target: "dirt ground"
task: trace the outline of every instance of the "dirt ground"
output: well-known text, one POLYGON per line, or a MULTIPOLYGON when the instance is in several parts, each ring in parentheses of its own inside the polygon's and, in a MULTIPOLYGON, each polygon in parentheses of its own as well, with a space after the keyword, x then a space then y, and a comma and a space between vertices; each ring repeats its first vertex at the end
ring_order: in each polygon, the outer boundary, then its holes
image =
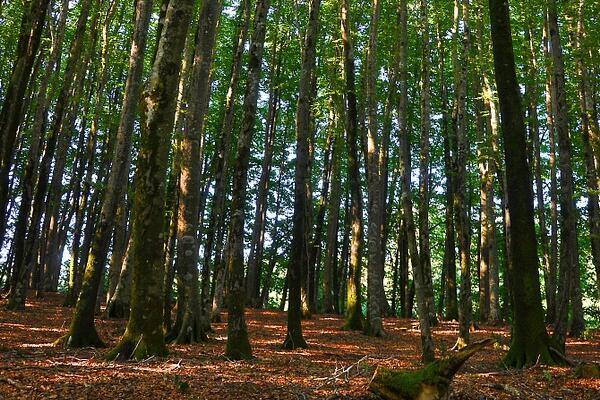
MULTIPOLYGON (((234 362, 223 357, 226 334, 226 323, 214 324, 210 342, 201 344, 169 346, 170 355, 163 359, 152 358, 142 362, 113 363, 102 360, 107 349, 63 350, 50 344, 66 331, 73 310, 61 307, 62 296, 49 294, 43 299, 31 299, 25 312, 8 312, 0 303, 0 399, 238 399, 376 399, 366 388, 377 365, 398 369, 413 369, 419 366, 419 335, 416 321, 389 318, 385 320, 386 338, 369 338, 360 333, 340 330, 343 320, 336 315, 319 315, 303 323, 304 334, 310 347, 306 350, 286 351, 280 348, 286 329, 286 313, 248 310, 247 317, 251 341, 256 359, 250 361, 234 362)), ((451 399, 600 399, 600 379, 576 379, 571 368, 537 366, 521 371, 502 369, 501 363, 508 341, 508 328, 483 326, 472 334, 474 340, 495 336, 501 344, 486 349, 469 360, 453 380, 451 399)), ((567 356, 574 361, 600 361, 600 334, 596 333, 587 340, 568 340, 567 356)), ((435 328, 435 339, 438 351, 451 348, 457 335, 457 323, 446 322, 435 328)), ((100 336, 110 345, 115 344, 124 329, 125 321, 96 320, 100 336)))

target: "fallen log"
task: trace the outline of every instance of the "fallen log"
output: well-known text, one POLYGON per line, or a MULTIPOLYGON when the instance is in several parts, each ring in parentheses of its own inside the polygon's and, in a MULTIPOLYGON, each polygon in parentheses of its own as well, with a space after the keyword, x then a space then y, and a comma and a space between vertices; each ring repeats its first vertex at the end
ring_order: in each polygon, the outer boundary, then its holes
POLYGON ((378 367, 369 385, 369 390, 387 400, 442 400, 448 398, 450 384, 454 376, 465 362, 474 354, 496 340, 490 338, 470 345, 452 355, 435 361, 418 370, 412 371, 399 371, 378 367))

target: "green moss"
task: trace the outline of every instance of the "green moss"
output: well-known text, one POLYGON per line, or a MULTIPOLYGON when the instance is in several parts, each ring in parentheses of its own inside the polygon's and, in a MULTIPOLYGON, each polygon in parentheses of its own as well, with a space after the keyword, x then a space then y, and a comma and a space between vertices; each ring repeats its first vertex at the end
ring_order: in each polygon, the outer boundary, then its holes
POLYGON ((378 374, 375 380, 385 386, 391 391, 405 398, 416 398, 423 390, 423 386, 440 387, 446 387, 450 384, 448 379, 439 375, 440 366, 438 360, 419 370, 402 372, 394 371, 383 368, 379 369, 378 374))

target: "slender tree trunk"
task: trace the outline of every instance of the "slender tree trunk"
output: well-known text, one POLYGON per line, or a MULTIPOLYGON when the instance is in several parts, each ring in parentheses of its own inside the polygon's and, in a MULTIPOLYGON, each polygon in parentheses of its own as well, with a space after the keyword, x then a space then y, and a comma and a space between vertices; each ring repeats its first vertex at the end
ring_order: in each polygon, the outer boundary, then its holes
POLYGON ((564 345, 566 338, 569 304, 571 304, 572 311, 571 334, 575 336, 581 335, 585 327, 581 298, 579 254, 577 240, 577 212, 574 195, 575 190, 574 183, 572 161, 572 148, 568 124, 568 113, 566 99, 565 76, 562 49, 559 33, 556 0, 548 0, 548 21, 553 67, 553 80, 556 99, 556 127, 559 150, 560 190, 559 196, 560 202, 561 232, 560 230, 561 246, 559 287, 559 296, 554 336, 564 351, 564 345))
MULTIPOLYGON (((415 219, 413 215, 413 206, 411 192, 410 142, 407 123, 407 108, 408 104, 407 91, 406 54, 405 50, 401 50, 400 71, 400 82, 401 86, 398 105, 399 142, 400 154, 400 171, 402 191, 401 197, 403 222, 405 226, 410 259, 413 269, 420 328, 421 330, 422 360, 427 363, 435 359, 434 348, 430 327, 430 307, 434 306, 428 302, 427 294, 426 269, 424 260, 419 254, 419 247, 416 236, 415 219)), ((399 5, 401 37, 405 38, 407 26, 406 17, 406 2, 403 0, 399 5)), ((424 18, 426 2, 421 2, 421 17, 424 18)))
MULTIPOLYGON (((13 309, 24 307, 26 295, 25 286, 25 279, 29 273, 39 245, 39 232, 43 208, 46 204, 45 200, 48 184, 50 168, 60 134, 66 134, 63 130, 65 117, 67 113, 76 74, 82 61, 81 56, 83 49, 87 22, 89 13, 92 6, 92 0, 86 0, 82 5, 78 19, 74 38, 69 51, 69 60, 64 75, 62 85, 54 111, 54 120, 49 133, 39 172, 33 204, 33 211, 30 217, 29 231, 22 255, 15 257, 8 308, 13 309)), ((25 241, 26 237, 17 237, 14 239, 25 241)))
POLYGON ((555 122, 556 110, 555 91, 552 73, 552 61, 549 48, 549 36, 547 18, 547 12, 544 13, 543 34, 543 40, 545 68, 546 75, 545 84, 546 128, 548 135, 549 145, 550 193, 550 216, 551 220, 550 227, 548 290, 549 295, 548 300, 546 316, 547 323, 554 323, 556 319, 557 301, 556 297, 557 293, 558 245, 558 191, 556 157, 556 135, 555 122))
POLYGON ((142 97, 141 116, 142 114, 140 153, 138 160, 132 236, 132 278, 131 311, 125 333, 118 344, 107 355, 107 359, 143 359, 153 355, 163 355, 167 353, 162 330, 162 322, 164 273, 163 258, 165 189, 169 147, 173 127, 180 68, 185 42, 193 11, 194 0, 170 0, 157 53, 147 87, 142 97))
POLYGON ((338 119, 338 115, 334 107, 335 102, 332 101, 330 115, 330 129, 335 130, 334 137, 333 149, 331 157, 331 189, 330 198, 328 203, 327 236, 323 274, 323 313, 333 313, 337 308, 334 294, 336 291, 337 275, 337 259, 338 235, 341 194, 341 176, 340 153, 343 148, 343 143, 339 133, 338 119))
POLYGON ((471 263, 470 244, 469 209, 467 175, 467 168, 469 149, 467 126, 466 101, 467 89, 467 70, 470 47, 469 8, 469 0, 461 0, 462 18, 462 40, 460 65, 456 65, 457 69, 455 76, 455 102, 453 120, 456 132, 455 179, 455 186, 453 204, 459 253, 461 277, 459 304, 459 336, 457 342, 458 348, 462 348, 470 342, 469 332, 472 315, 471 286, 471 263))
MULTIPOLYGON (((309 309, 310 313, 317 313, 317 300, 319 288, 320 268, 322 251, 323 233, 326 209, 329 202, 331 180, 332 162, 332 153, 335 137, 335 130, 332 123, 333 119, 330 114, 327 138, 325 147, 324 158, 323 172, 321 180, 321 194, 318 202, 315 220, 315 225, 314 234, 310 242, 309 252, 308 273, 308 287, 309 309)), ((330 110, 333 108, 331 99, 329 100, 330 110)))
POLYGON ((124 254, 117 284, 113 295, 107 303, 105 314, 106 314, 107 318, 122 319, 129 317, 130 310, 131 288, 131 277, 132 244, 131 232, 129 231, 126 250, 124 254))
POLYGON ((122 197, 117 207, 116 219, 115 224, 113 240, 112 252, 109 264, 108 277, 108 288, 106 298, 107 305, 115 292, 119 279, 120 272, 122 267, 127 247, 128 231, 128 217, 127 202, 123 194, 122 197))
POLYGON ((591 252, 592 262, 595 267, 598 290, 598 296, 600 300, 600 209, 598 195, 600 175, 598 169, 600 162, 600 130, 598 124, 598 114, 594 106, 593 92, 588 65, 589 57, 586 57, 584 45, 587 35, 584 15, 586 4, 585 0, 579 0, 576 34, 574 36, 576 61, 579 78, 579 96, 582 126, 582 132, 588 191, 588 221, 590 232, 591 252))
POLYGON ((420 264, 422 270, 425 295, 426 307, 430 324, 434 326, 437 322, 435 309, 432 279, 431 259, 429 239, 430 176, 429 172, 430 134, 431 125, 430 116, 431 111, 430 96, 430 72, 431 68, 430 64, 431 54, 429 34, 428 11, 428 5, 426 1, 422 0, 420 4, 421 57, 420 73, 421 77, 420 82, 420 136, 419 191, 418 214, 419 248, 420 264))
POLYGON ((363 240, 363 221, 362 217, 363 209, 357 147, 359 143, 358 130, 358 118, 355 79, 355 67, 354 52, 351 34, 350 7, 349 0, 342 0, 341 9, 341 19, 340 19, 344 58, 344 70, 346 93, 346 108, 345 117, 346 139, 348 146, 348 176, 351 200, 350 211, 351 215, 350 222, 352 232, 346 294, 346 321, 344 328, 352 330, 362 330, 363 324, 361 289, 361 264, 363 240))
POLYGON ((197 188, 201 187, 202 175, 202 162, 204 146, 205 115, 208 109, 210 94, 210 74, 213 58, 217 27, 223 3, 219 0, 208 0, 202 3, 196 37, 196 45, 191 80, 191 93, 189 101, 189 109, 180 146, 180 166, 177 236, 177 247, 176 270, 184 290, 183 301, 177 305, 184 308, 183 313, 177 313, 182 319, 177 325, 179 331, 174 341, 180 344, 194 343, 206 340, 206 331, 201 321, 198 279, 199 272, 197 264, 198 254, 198 220, 201 193, 197 188))
MULTIPOLYGON (((260 296, 260 287, 261 267, 263 259, 265 224, 268 204, 269 184, 273 159, 275 135, 277 128, 277 121, 279 112, 280 92, 278 85, 281 71, 281 59, 278 38, 277 26, 278 22, 276 17, 276 30, 272 46, 271 64, 269 82, 269 106, 265 131, 265 146, 256 202, 256 210, 252 235, 246 283, 247 287, 247 294, 250 306, 256 307, 261 303, 260 296)), ((278 7, 277 16, 281 12, 278 7)))
POLYGON ((36 109, 32 126, 31 143, 28 158, 22 175, 23 187, 18 215, 15 224, 15 231, 13 237, 13 256, 17 259, 23 258, 27 239, 28 218, 30 214, 38 175, 38 168, 41 153, 45 139, 43 135, 46 125, 50 100, 49 88, 56 79, 57 75, 56 71, 62 52, 62 45, 68 12, 68 0, 62 0, 61 9, 53 36, 52 49, 43 75, 40 81, 36 104, 36 109))
POLYGON ((50 0, 35 0, 25 3, 28 7, 25 11, 21 23, 16 52, 16 57, 8 85, 4 92, 4 98, 0 112, 0 237, 4 237, 7 219, 7 207, 9 200, 9 174, 12 164, 18 131, 23 117, 25 93, 29 83, 40 44, 50 0))
POLYGON ((367 323, 365 327, 365 333, 370 336, 381 336, 385 334, 383 328, 381 295, 383 284, 383 264, 384 258, 382 254, 381 235, 381 222, 383 206, 381 202, 382 198, 381 194, 382 188, 378 163, 380 150, 379 145, 380 140, 378 132, 376 86, 378 71, 377 60, 378 26, 381 9, 381 0, 372 0, 371 17, 369 28, 369 37, 367 49, 365 74, 366 85, 367 136, 366 163, 368 164, 367 173, 368 201, 368 229, 367 234, 368 238, 367 293, 368 298, 367 307, 367 323))
MULTIPOLYGON (((496 217, 494 209, 494 178, 498 179, 499 173, 498 161, 500 157, 498 147, 498 112, 495 100, 494 100, 489 76, 486 69, 483 76, 483 100, 486 111, 488 115, 486 119, 487 133, 486 141, 487 155, 487 168, 488 180, 486 188, 488 192, 488 201, 486 206, 487 218, 489 226, 488 230, 489 234, 488 240, 489 252, 489 314, 488 319, 491 324, 498 324, 500 321, 500 310, 499 271, 498 248, 495 221, 496 217)), ((502 180, 499 185, 502 186, 502 180)), ((505 260, 507 255, 505 252, 505 260)))
POLYGON ((453 131, 449 126, 449 111, 448 92, 445 71, 445 50, 443 34, 438 24, 437 37, 438 56, 440 61, 439 66, 442 115, 442 124, 444 155, 444 167, 446 183, 446 190, 445 197, 446 201, 445 218, 445 229, 443 271, 445 271, 445 281, 442 283, 445 288, 441 296, 444 300, 445 312, 445 318, 449 320, 458 320, 458 310, 456 276, 455 232, 454 217, 454 209, 452 205, 454 185, 453 181, 454 173, 454 165, 451 150, 453 147, 454 138, 453 131))
MULTIPOLYGON (((244 0, 240 5, 238 17, 238 29, 235 36, 232 66, 229 85, 225 101, 225 110, 221 129, 222 135, 217 156, 215 171, 215 194, 206 232, 206 239, 204 247, 204 256, 202 270, 201 311, 206 328, 210 330, 210 319, 220 318, 220 300, 216 303, 217 307, 213 306, 213 298, 210 292, 210 263, 213 252, 216 230, 216 224, 221 224, 221 232, 223 232, 224 210, 229 172, 229 164, 235 112, 235 101, 238 88, 244 50, 247 39, 251 10, 251 4, 250 0, 244 0)), ((214 276, 213 281, 217 281, 222 285, 223 279, 219 277, 220 263, 217 259, 221 257, 221 240, 217 240, 213 261, 214 276)))
POLYGON ((538 69, 534 44, 529 26, 525 33, 529 45, 528 70, 528 81, 526 91, 529 99, 528 110, 529 121, 528 121, 530 137, 533 150, 533 158, 532 158, 537 206, 537 210, 540 234, 540 242, 543 262, 542 267, 544 274, 545 291, 547 307, 555 303, 554 296, 554 289, 551 287, 550 266, 551 261, 547 228, 546 223, 546 204, 544 200, 544 194, 542 173, 540 139, 538 113, 537 69, 538 69))
POLYGON ((233 167, 233 179, 231 213, 228 243, 226 253, 226 266, 229 277, 229 288, 227 297, 228 311, 228 337, 225 352, 226 356, 232 359, 244 359, 252 357, 252 350, 249 342, 247 328, 244 315, 246 302, 246 291, 244 283, 244 226, 248 167, 252 140, 257 110, 257 103, 266 31, 266 22, 271 0, 258 0, 254 20, 254 30, 250 45, 250 54, 249 67, 243 109, 243 115, 233 167))
POLYGON ((288 269, 289 297, 287 332, 284 340, 283 347, 288 349, 305 348, 307 344, 302 336, 301 315, 301 290, 300 283, 308 278, 307 274, 310 260, 311 194, 311 158, 310 145, 314 141, 313 134, 314 117, 311 112, 315 94, 313 90, 313 78, 315 74, 317 34, 319 23, 320 0, 310 0, 308 12, 308 24, 306 29, 302 51, 302 57, 296 118, 296 151, 293 228, 291 249, 288 269))
POLYGON ((278 259, 278 253, 281 242, 281 236, 279 232, 281 204, 282 198, 281 194, 283 173, 283 169, 280 169, 278 173, 278 178, 276 188, 277 198, 275 208, 275 218, 271 234, 272 242, 269 257, 269 262, 265 276, 265 281, 262 290, 260 300, 260 307, 267 307, 268 305, 269 295, 271 288, 272 277, 276 263, 278 259))

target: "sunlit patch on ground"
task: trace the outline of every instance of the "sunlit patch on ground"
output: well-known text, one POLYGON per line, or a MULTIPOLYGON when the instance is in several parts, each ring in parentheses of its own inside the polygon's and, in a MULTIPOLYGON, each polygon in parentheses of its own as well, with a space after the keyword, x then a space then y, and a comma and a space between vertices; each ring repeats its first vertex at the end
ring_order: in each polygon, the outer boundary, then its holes
MULTIPOLYGON (((247 318, 255 360, 235 362, 223 358, 226 335, 226 313, 224 323, 213 324, 214 331, 209 342, 195 345, 170 346, 170 356, 162 359, 152 358, 144 362, 117 363, 105 361, 103 356, 108 349, 91 349, 69 350, 53 347, 49 344, 66 331, 73 310, 61 307, 62 297, 49 294, 43 299, 31 299, 25 312, 9 312, 0 307, 0 399, 26 399, 30 398, 59 399, 83 398, 128 399, 183 399, 187 398, 212 399, 281 399, 324 398, 373 399, 366 388, 377 365, 400 369, 419 368, 419 339, 418 324, 415 320, 385 319, 385 338, 368 338, 361 333, 341 330, 343 319, 334 315, 316 316, 302 323, 309 348, 291 352, 280 348, 286 332, 286 314, 275 311, 248 311, 247 318)), ((499 365, 505 353, 504 346, 494 346, 474 356, 455 378, 451 398, 458 399, 600 399, 600 379, 576 379, 569 368, 538 366, 521 371, 503 370, 499 365)), ((568 356, 575 360, 600 361, 600 338, 597 334, 588 340, 575 339, 568 342, 568 356)), ((455 343, 458 326, 456 322, 447 322, 434 329, 438 357, 444 354, 455 343)), ((123 331, 125 322, 97 319, 98 332, 108 345, 114 345, 123 331)), ((494 335, 508 343, 509 330, 505 327, 482 326, 471 335, 475 341, 494 335)))

